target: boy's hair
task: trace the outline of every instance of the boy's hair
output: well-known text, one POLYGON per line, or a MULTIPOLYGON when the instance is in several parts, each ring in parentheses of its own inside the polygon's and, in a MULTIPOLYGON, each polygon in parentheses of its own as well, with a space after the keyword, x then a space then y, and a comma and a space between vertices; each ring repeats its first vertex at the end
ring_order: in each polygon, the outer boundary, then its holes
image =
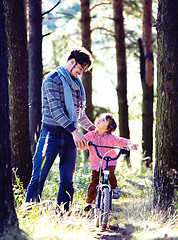
POLYGON ((70 56, 69 56, 67 61, 72 60, 70 59, 75 59, 76 61, 76 63, 78 63, 83 67, 85 71, 89 71, 92 67, 93 63, 93 59, 89 51, 87 50, 83 47, 81 48, 76 49, 72 51, 71 50, 70 56))
POLYGON ((107 132, 105 133, 111 134, 111 132, 114 132, 116 130, 117 126, 117 124, 115 120, 113 115, 110 113, 106 113, 102 114, 103 118, 104 116, 105 118, 109 123, 107 127, 107 132))

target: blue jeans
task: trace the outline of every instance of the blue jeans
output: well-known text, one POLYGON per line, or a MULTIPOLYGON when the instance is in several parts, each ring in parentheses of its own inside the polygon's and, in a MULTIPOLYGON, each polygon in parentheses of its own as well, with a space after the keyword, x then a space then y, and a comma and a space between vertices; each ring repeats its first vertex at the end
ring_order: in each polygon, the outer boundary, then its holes
POLYGON ((68 131, 61 127, 49 127, 49 129, 42 129, 35 154, 33 162, 33 170, 31 180, 27 190, 26 202, 30 202, 39 201, 41 196, 45 180, 51 167, 55 160, 58 153, 60 157, 59 167, 60 177, 60 183, 58 195, 57 200, 57 204, 59 205, 64 202, 64 209, 68 211, 69 209, 69 205, 70 201, 72 202, 74 192, 73 183, 73 175, 75 170, 75 166, 77 155, 77 149, 74 142, 72 135, 68 131))

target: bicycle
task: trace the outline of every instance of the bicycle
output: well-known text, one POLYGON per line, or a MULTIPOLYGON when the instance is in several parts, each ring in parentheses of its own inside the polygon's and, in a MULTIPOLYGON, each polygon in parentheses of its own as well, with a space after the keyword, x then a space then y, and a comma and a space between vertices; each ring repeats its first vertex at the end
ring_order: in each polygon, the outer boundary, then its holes
POLYGON ((117 160, 120 156, 123 150, 129 150, 131 149, 129 146, 121 148, 114 146, 113 147, 96 145, 91 141, 89 141, 88 144, 88 146, 92 146, 94 147, 98 157, 101 159, 106 161, 106 167, 104 171, 103 169, 103 175, 101 176, 100 177, 98 190, 96 204, 96 214, 97 218, 96 222, 96 226, 101 228, 102 231, 106 230, 107 225, 109 216, 109 212, 112 208, 112 190, 108 182, 108 177, 109 173, 108 166, 109 161, 113 160, 117 160), (109 156, 101 156, 98 150, 99 147, 103 148, 118 149, 120 150, 116 157, 113 158, 109 156))

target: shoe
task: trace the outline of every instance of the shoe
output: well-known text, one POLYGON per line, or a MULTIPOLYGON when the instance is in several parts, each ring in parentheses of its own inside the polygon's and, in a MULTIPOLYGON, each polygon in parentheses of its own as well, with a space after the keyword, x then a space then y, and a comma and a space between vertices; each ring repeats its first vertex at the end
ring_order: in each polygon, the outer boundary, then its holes
POLYGON ((116 188, 112 190, 113 194, 112 198, 113 196, 113 199, 119 199, 120 197, 120 189, 118 185, 116 188))
POLYGON ((87 212, 91 210, 92 208, 92 204, 90 203, 86 203, 84 209, 85 212, 87 212))
POLYGON ((106 224, 102 224, 101 231, 102 232, 106 231, 107 227, 106 224))

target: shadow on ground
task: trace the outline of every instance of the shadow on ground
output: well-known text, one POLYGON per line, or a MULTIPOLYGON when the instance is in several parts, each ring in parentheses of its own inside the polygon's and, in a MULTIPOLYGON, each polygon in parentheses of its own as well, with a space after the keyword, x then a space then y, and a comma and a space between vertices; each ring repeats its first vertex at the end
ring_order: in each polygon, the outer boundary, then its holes
POLYGON ((96 237, 95 238, 99 240, 118 240, 122 239, 127 240, 133 239, 133 234, 132 236, 133 232, 134 234, 135 228, 133 225, 127 224, 126 223, 125 228, 121 228, 118 226, 109 226, 107 230, 108 231, 98 233, 96 237))

